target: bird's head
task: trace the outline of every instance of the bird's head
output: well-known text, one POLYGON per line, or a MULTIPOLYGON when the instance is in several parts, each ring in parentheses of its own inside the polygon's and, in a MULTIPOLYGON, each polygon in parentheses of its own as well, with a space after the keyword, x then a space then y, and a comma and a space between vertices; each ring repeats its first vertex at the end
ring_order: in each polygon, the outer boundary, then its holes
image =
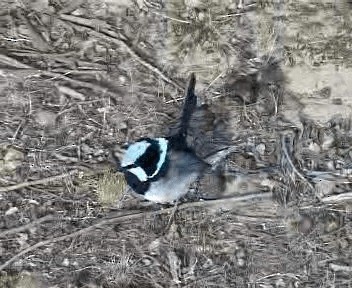
POLYGON ((133 174, 142 182, 148 181, 158 176, 158 174, 165 165, 167 160, 168 140, 164 138, 157 138, 153 139, 147 138, 143 138, 133 143, 121 145, 115 147, 112 152, 112 155, 116 162, 118 170, 122 172, 128 172, 133 174))

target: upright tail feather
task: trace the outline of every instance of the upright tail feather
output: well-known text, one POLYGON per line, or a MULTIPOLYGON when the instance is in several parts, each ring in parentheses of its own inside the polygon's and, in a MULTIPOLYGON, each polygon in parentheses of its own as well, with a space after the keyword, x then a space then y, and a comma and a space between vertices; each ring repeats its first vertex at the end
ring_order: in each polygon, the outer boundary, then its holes
POLYGON ((188 135, 187 134, 187 127, 188 129, 190 119, 196 107, 197 103, 197 97, 194 92, 195 88, 196 81, 195 74, 191 72, 185 92, 185 98, 181 119, 181 124, 179 133, 184 136, 188 135))

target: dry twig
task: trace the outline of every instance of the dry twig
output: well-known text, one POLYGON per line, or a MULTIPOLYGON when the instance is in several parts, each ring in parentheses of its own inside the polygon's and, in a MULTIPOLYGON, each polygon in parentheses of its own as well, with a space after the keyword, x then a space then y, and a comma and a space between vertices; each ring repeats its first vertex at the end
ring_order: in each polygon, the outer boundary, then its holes
POLYGON ((285 136, 286 135, 282 136, 282 149, 286 158, 292 169, 299 178, 310 187, 313 192, 314 190, 314 188, 312 184, 300 173, 294 165, 290 157, 285 144, 285 136))
MULTIPOLYGON (((68 234, 58 237, 41 241, 21 251, 8 260, 0 266, 0 271, 3 270, 17 259, 26 254, 36 249, 49 244, 58 242, 75 237, 82 235, 92 230, 100 227, 118 222, 128 221, 139 218, 143 216, 145 218, 153 216, 157 214, 163 214, 171 212, 176 208, 173 207, 168 208, 156 211, 142 212, 114 217, 115 218, 105 219, 95 224, 72 233, 68 234)), ((180 209, 184 209, 192 207, 201 207, 201 206, 218 204, 218 205, 227 203, 231 202, 233 203, 246 201, 261 200, 265 198, 271 198, 273 194, 269 193, 258 193, 254 194, 251 194, 238 197, 231 197, 222 199, 194 202, 185 203, 177 207, 180 209)))
POLYGON ((45 216, 40 218, 33 221, 32 222, 22 226, 13 228, 12 229, 8 229, 0 233, 0 237, 3 237, 9 234, 12 234, 19 233, 19 232, 27 230, 41 223, 55 219, 53 215, 47 215, 45 216))
POLYGON ((35 185, 45 184, 49 182, 57 181, 70 176, 78 173, 80 171, 76 170, 71 170, 71 171, 58 175, 45 178, 37 180, 31 181, 29 181, 13 185, 4 187, 0 187, 0 192, 7 192, 23 188, 35 185))
POLYGON ((341 202, 352 201, 352 192, 346 192, 348 193, 344 193, 336 195, 325 197, 321 199, 322 202, 327 203, 337 203, 341 202))
POLYGON ((162 71, 145 60, 134 50, 131 48, 126 39, 121 33, 117 34, 103 27, 99 27, 99 31, 96 31, 96 24, 92 21, 78 17, 70 15, 60 15, 60 19, 64 21, 68 21, 76 25, 82 26, 90 29, 92 34, 99 38, 103 38, 108 41, 112 42, 121 46, 126 49, 127 52, 142 65, 152 72, 160 77, 166 82, 172 85, 183 92, 184 88, 168 77, 162 71))

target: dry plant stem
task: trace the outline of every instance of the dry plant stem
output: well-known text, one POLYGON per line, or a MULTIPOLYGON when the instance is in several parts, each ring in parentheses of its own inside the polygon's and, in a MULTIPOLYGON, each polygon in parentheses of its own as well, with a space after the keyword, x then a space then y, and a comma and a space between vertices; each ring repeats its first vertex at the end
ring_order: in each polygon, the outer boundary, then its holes
POLYGON ((153 11, 149 11, 153 14, 160 16, 164 18, 169 19, 173 21, 179 22, 180 23, 191 24, 191 22, 189 21, 184 20, 171 17, 167 15, 164 15, 164 14, 153 11))
POLYGON ((172 212, 167 225, 165 231, 168 231, 174 219, 175 214, 177 210, 179 202, 179 200, 177 200, 174 205, 172 212))
POLYGON ((119 45, 125 48, 129 54, 133 57, 142 65, 155 74, 159 76, 166 82, 172 85, 183 92, 184 88, 168 77, 161 71, 150 63, 140 57, 137 52, 133 50, 125 39, 125 37, 121 33, 115 34, 117 33, 112 33, 108 30, 103 27, 99 27, 99 31, 97 31, 97 26, 92 22, 86 19, 82 19, 82 18, 70 15, 60 15, 60 19, 64 21, 68 21, 76 25, 91 29, 92 34, 100 38, 103 38, 109 41, 119 45))
POLYGON ((282 149, 287 159, 287 160, 291 166, 293 170, 301 180, 302 180, 306 183, 307 183, 310 188, 314 191, 314 188, 312 184, 297 170, 292 161, 290 157, 286 148, 286 145, 284 144, 285 140, 285 136, 282 136, 282 140, 281 140, 283 144, 282 147, 282 149))
POLYGON ((0 63, 19 69, 33 69, 33 68, 18 61, 10 57, 0 54, 0 63))
POLYGON ((325 197, 321 199, 322 202, 327 203, 336 203, 341 202, 352 201, 352 192, 346 192, 348 193, 344 193, 336 195, 325 197))
POLYGON ((21 183, 14 185, 4 187, 0 187, 0 192, 7 192, 35 185, 44 184, 55 181, 60 180, 67 177, 71 176, 78 173, 80 171, 76 170, 69 171, 69 172, 54 176, 48 177, 46 178, 33 181, 29 181, 21 183))
POLYGON ((207 281, 218 278, 219 277, 223 277, 223 275, 221 274, 214 274, 216 275, 212 275, 205 277, 200 278, 195 281, 193 281, 190 283, 184 286, 184 288, 190 287, 194 287, 199 283, 203 283, 201 282, 205 283, 205 281, 207 281))
POLYGON ((65 7, 61 10, 60 11, 61 14, 67 13, 67 14, 72 12, 78 8, 87 1, 83 0, 75 0, 77 1, 68 2, 66 6, 65 4, 65 7))
MULTIPOLYGON (((49 71, 47 71, 36 69, 34 67, 23 64, 11 58, 11 57, 0 55, 0 63, 3 59, 3 62, 12 64, 10 65, 19 69, 25 69, 29 71, 31 70, 39 76, 42 75, 49 77, 53 77, 50 80, 58 79, 67 81, 71 83, 80 87, 85 87, 98 92, 103 93, 113 98, 117 96, 113 93, 109 92, 107 88, 100 87, 100 86, 89 83, 82 81, 73 79, 62 74, 57 73, 49 71)), ((69 71, 66 75, 70 74, 70 72, 69 71)))
POLYGON ((121 40, 115 39, 113 38, 111 39, 115 41, 113 42, 117 42, 126 49, 128 53, 132 56, 142 65, 151 71, 155 74, 159 76, 166 82, 172 85, 179 90, 183 91, 185 89, 184 88, 168 77, 161 71, 156 67, 146 61, 139 56, 127 43, 121 40))
POLYGON ((352 267, 343 265, 339 265, 331 263, 329 266, 330 266, 330 269, 336 272, 341 272, 352 273, 352 267))
MULTIPOLYGON (((100 92, 108 95, 113 97, 117 97, 113 93, 109 92, 107 88, 104 88, 93 84, 78 80, 73 79, 61 74, 53 72, 40 70, 39 73, 41 74, 52 78, 51 80, 58 78, 59 79, 65 80, 74 84, 80 87, 85 87, 91 89, 91 90, 100 92)), ((70 74, 68 71, 67 75, 70 74)))
MULTIPOLYGON (((171 212, 176 208, 174 207, 168 208, 156 211, 151 211, 144 213, 137 213, 119 216, 112 218, 103 220, 91 226, 82 229, 72 233, 58 237, 41 241, 21 251, 8 260, 0 266, 0 271, 3 270, 17 259, 26 254, 36 249, 49 244, 58 242, 75 237, 82 235, 94 229, 117 222, 121 222, 136 219, 140 217, 149 217, 154 216, 157 214, 163 214, 171 212)), ((179 209, 184 209, 192 207, 200 207, 208 205, 212 205, 226 203, 232 203, 255 200, 261 200, 266 198, 271 199, 272 195, 269 191, 269 193, 259 193, 253 194, 237 197, 232 197, 223 199, 195 202, 184 203, 184 204, 178 206, 179 209)))
POLYGON ((55 219, 53 215, 47 215, 45 216, 40 218, 25 225, 6 230, 0 233, 0 238, 5 236, 9 234, 19 233, 19 232, 27 230, 41 223, 55 219))

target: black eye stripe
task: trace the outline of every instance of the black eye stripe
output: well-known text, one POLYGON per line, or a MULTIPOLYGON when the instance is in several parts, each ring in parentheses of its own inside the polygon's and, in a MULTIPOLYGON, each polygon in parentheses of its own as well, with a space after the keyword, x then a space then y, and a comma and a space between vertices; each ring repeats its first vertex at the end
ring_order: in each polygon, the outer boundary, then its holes
POLYGON ((159 176, 161 175, 156 175, 162 171, 159 170, 164 170, 168 161, 167 156, 166 157, 164 163, 159 163, 162 153, 162 152, 159 141, 157 140, 152 139, 148 138, 144 138, 143 141, 147 141, 150 145, 142 155, 133 163, 123 167, 124 170, 127 170, 135 168, 142 168, 145 173, 148 177, 152 177, 154 178, 159 176), (156 173, 157 169, 158 170, 157 174, 156 173))
POLYGON ((128 184, 134 191, 141 189, 146 188, 147 183, 150 183, 156 181, 161 177, 165 176, 169 166, 169 157, 163 153, 167 153, 168 147, 162 142, 161 144, 159 140, 145 138, 140 141, 146 141, 150 144, 142 155, 132 163, 128 165, 122 167, 124 173, 128 184), (141 181, 136 175, 137 171, 133 171, 134 168, 142 169, 147 177, 147 181, 141 181), (161 157, 163 157, 163 163, 160 162, 161 157), (164 147, 167 151, 163 151, 164 147), (162 149, 162 145, 164 145, 162 149))
POLYGON ((154 174, 157 169, 157 165, 159 161, 161 152, 160 149, 159 143, 155 140, 151 139, 146 140, 151 144, 147 149, 144 154, 137 159, 136 164, 138 166, 142 168, 148 176, 150 176, 154 174))

